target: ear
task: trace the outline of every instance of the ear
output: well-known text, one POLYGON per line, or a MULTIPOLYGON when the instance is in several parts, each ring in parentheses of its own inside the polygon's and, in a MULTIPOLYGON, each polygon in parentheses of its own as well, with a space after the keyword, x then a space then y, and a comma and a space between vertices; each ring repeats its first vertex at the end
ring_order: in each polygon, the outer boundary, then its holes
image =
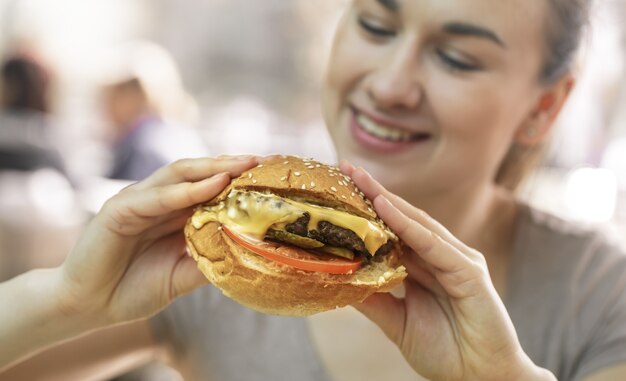
POLYGON ((529 116, 516 132, 515 137, 515 141, 519 144, 525 146, 533 146, 540 143, 545 140, 551 130, 555 120, 569 96, 574 85, 575 81, 574 77, 568 73, 561 78, 558 82, 545 89, 541 95, 537 103, 529 116))

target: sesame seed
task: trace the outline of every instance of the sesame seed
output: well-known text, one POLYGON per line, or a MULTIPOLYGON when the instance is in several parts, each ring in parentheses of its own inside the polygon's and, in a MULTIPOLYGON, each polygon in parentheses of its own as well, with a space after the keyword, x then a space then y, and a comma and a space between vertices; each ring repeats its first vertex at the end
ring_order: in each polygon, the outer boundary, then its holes
POLYGON ((315 166, 316 168, 320 168, 322 166, 320 164, 316 164, 315 166))
POLYGON ((331 173, 329 176, 331 177, 335 177, 335 175, 331 173))
POLYGON ((260 164, 256 167, 258 168, 262 168, 263 166, 263 164, 260 164))
POLYGON ((337 192, 337 190, 334 186, 330 186, 332 187, 330 188, 333 192, 337 192))
POLYGON ((282 176, 284 177, 280 177, 282 178, 279 180, 284 181, 287 179, 287 176, 282 176))
POLYGON ((338 184, 341 185, 343 185, 343 182, 340 180, 338 180, 338 184))
POLYGON ((348 198, 344 195, 342 195, 340 196, 344 199, 346 199, 348 198))
POLYGON ((257 182, 256 178, 255 180, 254 178, 252 181, 253 184, 256 184, 257 182))
POLYGON ((300 176, 302 174, 299 172, 294 172, 295 177, 296 176, 300 176))
POLYGON ((306 186, 304 184, 302 184, 301 189, 304 189, 302 190, 306 189, 306 186))
POLYGON ((311 189, 315 187, 315 183, 313 182, 311 182, 310 185, 311 189))
POLYGON ((290 162, 288 161, 284 161, 283 164, 287 164, 290 162))
POLYGON ((248 176, 248 178, 252 178, 252 173, 249 173, 248 176))
POLYGON ((372 208, 368 207, 368 211, 371 213, 373 213, 373 212, 372 208))
POLYGON ((351 197, 354 197, 355 195, 355 194, 353 191, 351 194, 351 197))

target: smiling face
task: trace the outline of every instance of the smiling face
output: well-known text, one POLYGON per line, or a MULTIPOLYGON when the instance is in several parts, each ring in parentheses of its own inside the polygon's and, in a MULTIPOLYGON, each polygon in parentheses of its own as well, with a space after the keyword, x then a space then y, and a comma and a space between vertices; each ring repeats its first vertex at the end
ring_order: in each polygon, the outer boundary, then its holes
POLYGON ((544 26, 549 8, 546 1, 506 0, 353 0, 338 27, 325 79, 323 97, 324 117, 339 157, 365 168, 391 190, 412 201, 422 200, 452 192, 471 193, 493 184, 498 167, 509 148, 516 132, 531 115, 544 90, 539 80, 544 54, 544 26))

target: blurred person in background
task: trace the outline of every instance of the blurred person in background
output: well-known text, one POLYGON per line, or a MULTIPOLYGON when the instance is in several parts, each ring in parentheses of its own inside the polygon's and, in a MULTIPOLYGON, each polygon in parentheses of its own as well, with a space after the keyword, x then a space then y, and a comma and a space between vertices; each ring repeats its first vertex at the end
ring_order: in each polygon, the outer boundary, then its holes
POLYGON ((75 201, 75 193, 67 177, 64 161, 57 144, 58 126, 54 121, 51 96, 54 76, 50 67, 42 57, 30 49, 22 48, 7 56, 0 67, 0 279, 5 280, 33 268, 57 266, 62 262, 77 236, 79 227, 82 223, 82 215, 75 201))
MULTIPOLYGON (((515 192, 532 168, 573 85, 572 63, 588 12, 587 0, 437 1, 352 0, 339 24, 324 83, 323 106, 325 120, 341 160, 341 167, 373 201, 380 217, 409 245, 403 260, 409 273, 404 298, 379 293, 356 307, 382 328, 392 342, 397 345, 415 375, 432 380, 555 380, 596 381, 623 380, 626 374, 626 255, 600 232, 590 231, 532 208, 519 201, 515 192)), ((3 341, 10 344, 0 359, 6 377, 31 379, 40 374, 79 379, 87 374, 105 374, 165 351, 187 379, 325 380, 335 378, 320 360, 328 348, 316 348, 305 320, 260 315, 232 302, 214 288, 204 287, 164 309, 175 297, 207 284, 185 253, 181 229, 193 205, 211 198, 226 186, 230 178, 259 163, 257 157, 186 160, 160 170, 112 198, 93 221, 62 268, 30 272, 0 285, 0 296, 8 301, 10 313, 0 314, 3 341), (91 330, 91 334, 59 345, 9 368, 25 355, 91 330)), ((340 364, 344 370, 365 367, 355 347, 354 356, 340 364)))
POLYGON ((109 133, 112 144, 113 165, 107 177, 120 180, 140 180, 162 166, 182 157, 196 157, 206 155, 206 150, 199 137, 192 128, 195 122, 197 110, 195 101, 184 89, 176 64, 170 54, 163 48, 153 43, 145 41, 136 41, 114 47, 106 53, 104 61, 100 63, 102 86, 102 110, 109 127, 109 133))
POLYGON ((53 168, 61 172, 65 172, 63 161, 58 151, 52 143, 50 113, 50 94, 51 76, 50 71, 43 62, 32 54, 22 52, 8 57, 2 64, 0 82, 0 168, 28 171, 46 167, 53 168))

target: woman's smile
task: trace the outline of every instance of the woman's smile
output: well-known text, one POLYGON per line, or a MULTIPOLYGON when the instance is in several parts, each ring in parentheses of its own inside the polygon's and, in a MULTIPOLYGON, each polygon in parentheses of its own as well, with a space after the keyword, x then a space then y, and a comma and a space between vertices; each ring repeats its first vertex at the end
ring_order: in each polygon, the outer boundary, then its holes
POLYGON ((350 110, 350 127, 351 135, 355 142, 365 148, 382 153, 386 153, 390 154, 403 152, 425 143, 431 139, 431 134, 426 132, 416 132, 411 130, 404 126, 400 126, 399 123, 389 120, 385 120, 353 107, 350 110))

